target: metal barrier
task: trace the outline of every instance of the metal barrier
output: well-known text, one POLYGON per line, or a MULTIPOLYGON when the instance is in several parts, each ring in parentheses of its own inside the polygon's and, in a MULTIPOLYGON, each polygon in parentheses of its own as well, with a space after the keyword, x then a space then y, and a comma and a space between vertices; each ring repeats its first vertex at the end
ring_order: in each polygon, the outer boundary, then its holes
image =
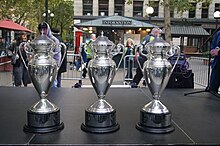
MULTIPOLYGON (((208 71, 209 67, 208 60, 209 60, 208 58, 198 57, 190 57, 186 60, 188 60, 190 67, 189 69, 192 69, 192 71, 194 74, 194 83, 201 86, 206 87, 208 84, 208 78, 210 75, 208 77, 208 71)), ((136 69, 137 65, 133 58, 132 64, 128 64, 126 60, 130 58, 128 57, 134 57, 134 55, 126 55, 124 58, 124 63, 123 76, 123 80, 126 81, 130 81, 133 79, 131 78, 126 78, 126 74, 130 66, 128 65, 132 65, 132 74, 134 77, 136 69)), ((211 66, 210 68, 210 74, 211 72, 211 66)), ((143 77, 142 80, 144 80, 143 77)), ((129 71, 128 74, 129 76, 129 71)))
POLYGON ((190 68, 194 74, 194 83, 199 85, 205 87, 207 86, 209 81, 208 80, 208 79, 210 75, 210 74, 208 76, 208 72, 209 68, 210 67, 210 72, 211 74, 211 67, 209 65, 208 61, 210 60, 208 58, 198 57, 189 57, 188 59, 190 67, 190 68))
MULTIPOLYGON (((12 70, 7 70, 6 71, 5 66, 11 66, 12 69, 11 63, 10 59, 9 61, 7 61, 0 63, 0 86, 13 86, 13 79, 12 70)), ((1 56, 0 58, 2 58, 6 56, 1 56)))
MULTIPOLYGON (((190 68, 194 74, 194 83, 199 85, 205 87, 208 85, 208 79, 210 75, 208 77, 208 71, 209 67, 207 62, 208 60, 208 58, 196 57, 190 57, 186 59, 189 61, 190 68)), ((72 52, 68 52, 67 57, 67 72, 63 73, 62 74, 62 80, 69 80, 67 81, 76 80, 82 80, 82 71, 76 67, 77 58, 82 60, 82 58, 80 54, 75 54, 72 52)), ((2 70, 1 72, 0 70, 0 86, 12 86, 13 84, 13 80, 12 71, 6 71, 2 70)), ((129 67, 126 61, 127 58, 128 60, 128 57, 134 57, 134 55, 126 55, 124 58, 124 67, 122 73, 123 71, 123 81, 130 81, 133 79, 131 78, 125 78, 128 68, 129 67)), ((133 58, 132 65, 132 72, 133 76, 134 76, 136 72, 137 63, 136 63, 133 58)), ((0 63, 0 66, 3 66, 10 63, 10 61, 6 61, 8 62, 0 63)), ((211 71, 211 66, 210 68, 210 73, 211 71)))
MULTIPOLYGON (((135 55, 127 55, 122 59, 124 59, 124 63, 123 76, 123 80, 126 81, 130 82, 131 80, 132 82, 133 77, 136 73, 134 72, 136 71, 135 58, 134 60, 135 55), (130 73, 129 68, 131 68, 132 72, 132 74, 130 73), (130 58, 134 58, 130 60, 129 60, 130 58), (130 62, 126 61, 128 60, 132 62, 130 62)), ((127 82, 123 82, 125 83, 127 82)))
POLYGON ((80 54, 75 54, 72 52, 68 52, 67 55, 67 72, 62 73, 62 78, 60 79, 65 80, 82 80, 82 70, 79 69, 83 67, 82 66, 83 62, 80 66, 80 68, 77 68, 76 62, 80 60, 82 60, 82 58, 80 54))

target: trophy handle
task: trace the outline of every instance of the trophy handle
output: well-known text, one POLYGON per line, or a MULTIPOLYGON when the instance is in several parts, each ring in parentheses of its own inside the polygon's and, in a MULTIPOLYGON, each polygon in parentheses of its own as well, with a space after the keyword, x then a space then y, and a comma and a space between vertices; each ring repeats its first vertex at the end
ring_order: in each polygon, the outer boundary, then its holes
MULTIPOLYGON (((63 49, 64 53, 63 55, 59 66, 58 69, 58 71, 65 57, 67 52, 67 48, 65 44, 61 42, 59 45, 61 51, 62 47, 63 46, 64 51, 63 49)), ((56 55, 58 53, 57 51, 56 55)))
POLYGON ((20 56, 24 65, 28 71, 28 68, 26 63, 22 55, 21 49, 22 49, 23 46, 24 48, 24 52, 25 50, 26 54, 30 55, 34 54, 28 50, 29 47, 32 51, 33 49, 29 44, 28 42, 23 42, 21 43, 20 43, 19 47, 18 51, 19 49, 20 56))
POLYGON ((113 49, 112 53, 111 51, 112 56, 114 56, 118 54, 121 50, 122 48, 122 55, 119 62, 117 67, 116 68, 116 72, 118 70, 126 53, 125 48, 126 47, 122 44, 121 43, 117 44, 115 48, 117 49, 113 49))
POLYGON ((176 54, 177 52, 177 56, 178 55, 176 60, 172 68, 171 72, 173 72, 174 69, 179 59, 181 52, 180 51, 180 47, 178 46, 172 46, 170 50, 166 53, 168 57, 170 57, 176 54))

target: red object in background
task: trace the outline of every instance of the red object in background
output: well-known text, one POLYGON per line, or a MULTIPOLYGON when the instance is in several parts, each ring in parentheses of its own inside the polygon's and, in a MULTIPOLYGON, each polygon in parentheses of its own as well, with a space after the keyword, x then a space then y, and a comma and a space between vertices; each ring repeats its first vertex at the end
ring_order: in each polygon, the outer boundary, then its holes
POLYGON ((79 48, 83 40, 83 32, 81 30, 77 30, 76 32, 75 30, 75 54, 79 54, 79 48))
POLYGON ((6 56, 2 57, 0 57, 0 71, 9 71, 9 72, 13 70, 13 68, 11 64, 11 59, 6 56))
POLYGON ((8 20, 1 20, 0 23, 0 28, 13 30, 22 31, 31 32, 32 34, 33 31, 26 28, 18 24, 13 22, 14 21, 8 20))

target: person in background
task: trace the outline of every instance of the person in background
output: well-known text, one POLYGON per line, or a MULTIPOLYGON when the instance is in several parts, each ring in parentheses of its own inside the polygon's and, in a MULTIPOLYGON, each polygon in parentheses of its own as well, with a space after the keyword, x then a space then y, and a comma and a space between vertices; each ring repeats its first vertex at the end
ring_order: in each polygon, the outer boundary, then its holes
POLYGON ((20 43, 25 42, 27 41, 27 37, 25 32, 22 32, 17 35, 19 36, 16 36, 16 40, 9 49, 13 54, 11 57, 11 61, 13 68, 13 77, 14 85, 17 87, 21 87, 23 83, 24 87, 28 87, 26 86, 31 83, 31 82, 27 69, 24 64, 21 58, 21 55, 22 55, 23 58, 25 62, 26 65, 28 62, 27 56, 25 51, 24 50, 24 46, 21 46, 21 54, 19 53, 19 47, 20 43))
MULTIPOLYGON (((130 56, 126 57, 126 59, 127 73, 125 77, 125 81, 130 81, 128 80, 133 78, 132 71, 132 65, 134 60, 133 56, 130 56)), ((126 43, 125 50, 126 51, 125 55, 134 55, 134 43, 132 39, 130 38, 128 38, 126 43)))
MULTIPOLYGON (((57 87, 61 87, 61 79, 62 73, 66 72, 67 70, 67 51, 66 54, 64 57, 63 61, 60 66, 58 71, 57 78, 57 87)), ((60 42, 64 42, 62 40, 62 38, 58 29, 52 29, 52 33, 60 42)), ((63 51, 65 51, 62 45, 61 52, 61 57, 62 59, 65 52, 63 51)))
MULTIPOLYGON (((153 28, 150 34, 146 35, 143 40, 141 44, 144 48, 145 46, 148 42, 149 42, 153 41, 155 37, 160 36, 161 32, 162 32, 160 28, 153 28)), ((137 65, 136 72, 136 73, 133 79, 130 84, 131 88, 137 88, 139 83, 141 80, 143 76, 142 70, 141 69, 139 65, 137 65)), ((136 51, 136 54, 134 54, 138 57, 134 57, 139 60, 141 67, 143 67, 144 62, 148 59, 144 56, 138 53, 140 51, 136 51)), ((146 54, 148 53, 144 50, 143 49, 142 53, 146 54)), ((146 84, 145 82, 144 84, 146 84)))
POLYGON ((212 41, 211 45, 211 49, 210 53, 214 58, 214 59, 211 66, 212 68, 210 79, 210 86, 208 88, 209 91, 214 94, 218 94, 218 90, 220 86, 220 75, 219 77, 220 71, 220 50, 219 52, 220 48, 220 31, 218 31, 215 35, 212 41))
POLYGON ((4 40, 1 36, 0 38, 0 56, 3 56, 4 52, 5 54, 6 46, 4 40))
POLYGON ((91 55, 93 55, 93 51, 90 45, 90 44, 96 40, 96 35, 95 34, 91 34, 90 37, 90 39, 88 43, 86 43, 85 50, 84 50, 86 53, 86 60, 85 58, 86 62, 83 63, 86 63, 86 66, 83 70, 82 77, 85 78, 87 73, 87 69, 89 61, 91 60, 93 56, 91 55))
MULTIPOLYGON (((54 52, 58 52, 58 53, 54 55, 54 58, 58 64, 58 66, 60 66, 61 60, 61 52, 59 46, 60 42, 59 41, 56 37, 52 35, 52 32, 50 28, 49 24, 48 24, 45 22, 41 22, 38 26, 38 30, 40 34, 48 35, 46 36, 55 42, 54 43, 56 44, 54 51, 54 52)), ((52 87, 57 87, 57 79, 56 77, 52 87)))
MULTIPOLYGON (((92 59, 93 55, 93 51, 90 45, 90 44, 96 40, 96 36, 95 34, 91 34, 90 37, 90 39, 88 43, 87 42, 84 48, 83 48, 86 54, 86 60, 84 57, 84 63, 87 65, 82 69, 83 73, 82 71, 82 77, 85 78, 86 78, 88 64, 91 59, 92 59)), ((78 80, 80 81, 73 86, 76 88, 80 88, 82 84, 82 80, 78 80)), ((83 53, 82 51, 81 53, 83 53)))

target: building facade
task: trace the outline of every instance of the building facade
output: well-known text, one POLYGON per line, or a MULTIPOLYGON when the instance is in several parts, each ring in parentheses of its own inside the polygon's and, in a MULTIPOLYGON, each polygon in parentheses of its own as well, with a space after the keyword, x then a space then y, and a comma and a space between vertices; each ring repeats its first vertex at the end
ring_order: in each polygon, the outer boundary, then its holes
MULTIPOLYGON (((80 23, 100 18, 109 16, 118 15, 128 17, 137 20, 146 22, 162 27, 164 26, 164 13, 163 0, 133 0, 132 4, 128 5, 125 0, 74 0, 74 23, 80 23), (146 9, 149 7, 153 7, 154 11, 152 14, 147 14, 146 9)), ((211 4, 207 5, 206 3, 191 3, 192 10, 184 12, 181 14, 175 10, 171 10, 171 25, 181 25, 200 26, 206 30, 211 36, 220 25, 218 25, 218 19, 214 18, 214 11, 220 11, 220 0, 213 0, 211 4)), ((190 39, 190 35, 180 38, 179 40, 185 40, 184 43, 185 46, 191 46, 200 47, 205 40, 205 38, 199 41, 200 44, 197 43, 198 39, 194 40, 190 39)), ((179 36, 175 36, 177 39, 174 39, 178 42, 178 37, 179 36)))

